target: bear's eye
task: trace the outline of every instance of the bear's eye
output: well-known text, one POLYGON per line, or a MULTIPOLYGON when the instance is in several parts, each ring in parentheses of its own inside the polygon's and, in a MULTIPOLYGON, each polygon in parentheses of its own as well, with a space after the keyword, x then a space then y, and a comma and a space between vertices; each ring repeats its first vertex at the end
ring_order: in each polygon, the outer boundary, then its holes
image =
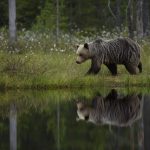
POLYGON ((83 106, 81 109, 80 107, 80 111, 83 111, 84 110, 83 106))

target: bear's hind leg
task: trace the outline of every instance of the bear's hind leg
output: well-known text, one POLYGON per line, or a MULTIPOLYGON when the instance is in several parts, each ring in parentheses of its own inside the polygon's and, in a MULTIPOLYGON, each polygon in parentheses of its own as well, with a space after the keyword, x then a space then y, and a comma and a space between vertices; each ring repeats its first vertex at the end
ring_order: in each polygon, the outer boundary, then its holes
POLYGON ((117 64, 106 64, 106 65, 110 71, 112 75, 117 75, 117 64))
POLYGON ((138 67, 134 65, 130 64, 125 64, 125 66, 129 73, 133 75, 138 73, 138 67))

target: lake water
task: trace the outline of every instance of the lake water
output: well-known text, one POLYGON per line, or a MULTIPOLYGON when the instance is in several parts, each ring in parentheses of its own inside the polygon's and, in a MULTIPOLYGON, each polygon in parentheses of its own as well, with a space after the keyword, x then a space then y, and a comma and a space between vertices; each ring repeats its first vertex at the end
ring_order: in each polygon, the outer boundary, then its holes
POLYGON ((136 90, 125 89, 101 89, 97 90, 93 89, 75 90, 30 91, 14 91, 0 92, 0 150, 131 150, 150 150, 150 96, 149 89, 143 90, 136 90))

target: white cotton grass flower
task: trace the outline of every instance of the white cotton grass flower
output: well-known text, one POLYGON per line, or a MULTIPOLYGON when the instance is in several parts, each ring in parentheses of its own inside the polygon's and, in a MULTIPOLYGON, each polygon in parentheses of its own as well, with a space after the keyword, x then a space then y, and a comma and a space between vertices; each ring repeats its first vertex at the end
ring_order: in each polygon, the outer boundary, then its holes
POLYGON ((60 49, 60 52, 65 52, 65 50, 64 49, 60 49))

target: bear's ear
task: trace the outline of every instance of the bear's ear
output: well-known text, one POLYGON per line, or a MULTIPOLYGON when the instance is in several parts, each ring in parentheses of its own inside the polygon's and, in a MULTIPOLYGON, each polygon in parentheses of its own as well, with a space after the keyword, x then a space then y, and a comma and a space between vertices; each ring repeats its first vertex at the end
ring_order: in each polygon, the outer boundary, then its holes
POLYGON ((86 49, 89 49, 88 43, 85 43, 84 46, 86 49))

